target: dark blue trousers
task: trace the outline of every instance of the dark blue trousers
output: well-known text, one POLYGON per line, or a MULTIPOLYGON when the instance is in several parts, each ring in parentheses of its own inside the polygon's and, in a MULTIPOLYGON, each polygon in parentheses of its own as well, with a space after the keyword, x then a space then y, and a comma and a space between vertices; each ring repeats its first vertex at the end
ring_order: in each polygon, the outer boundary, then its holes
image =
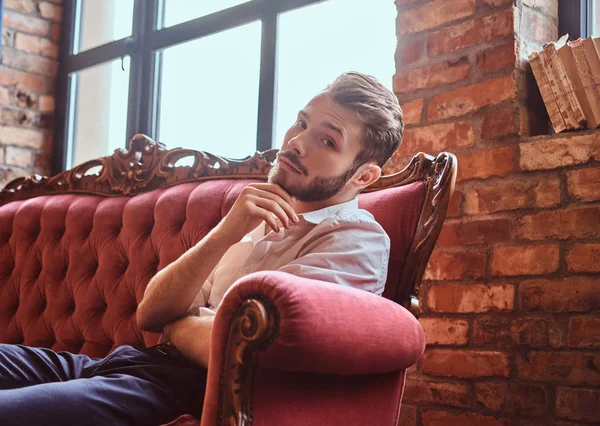
POLYGON ((171 421, 182 413, 189 412, 199 417, 204 393, 206 371, 195 366, 184 359, 164 352, 160 346, 141 350, 131 346, 121 346, 106 358, 96 359, 82 355, 17 345, 0 344, 0 426, 56 426, 84 426, 157 425, 171 421))

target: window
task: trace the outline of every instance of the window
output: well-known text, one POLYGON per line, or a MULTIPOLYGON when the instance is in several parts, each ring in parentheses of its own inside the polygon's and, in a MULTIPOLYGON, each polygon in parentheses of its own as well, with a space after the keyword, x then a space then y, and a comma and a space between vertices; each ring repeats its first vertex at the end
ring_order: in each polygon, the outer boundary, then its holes
POLYGON ((356 70, 373 75, 391 89, 394 66, 396 8, 393 1, 351 2, 339 0, 65 0, 63 27, 64 35, 60 66, 56 137, 53 173, 59 172, 87 160, 110 154, 117 148, 124 148, 135 133, 144 133, 172 148, 179 146, 205 151, 231 158, 243 158, 257 151, 280 146, 285 131, 294 122, 297 111, 316 93, 343 71, 356 70))
POLYGON ((568 33, 572 40, 579 38, 586 38, 590 36, 596 37, 600 37, 600 0, 559 0, 559 36, 568 33))

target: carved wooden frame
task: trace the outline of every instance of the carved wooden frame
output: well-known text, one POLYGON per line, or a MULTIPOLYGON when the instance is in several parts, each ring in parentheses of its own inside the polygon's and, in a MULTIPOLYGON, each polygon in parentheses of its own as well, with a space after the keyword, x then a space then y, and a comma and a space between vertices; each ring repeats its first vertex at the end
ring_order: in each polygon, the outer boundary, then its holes
MULTIPOLYGON (((112 155, 84 163, 50 178, 36 175, 14 179, 0 191, 0 205, 41 195, 79 193, 107 196, 129 196, 182 183, 219 179, 252 179, 265 180, 276 158, 277 149, 257 153, 253 156, 238 160, 230 159, 194 150, 178 148, 167 150, 163 144, 156 142, 144 135, 136 135, 130 143, 128 151, 117 149, 112 155), (193 158, 192 166, 176 166, 177 161, 187 157, 193 158)), ((443 223, 456 180, 457 160, 453 154, 444 152, 435 157, 419 152, 402 171, 381 178, 362 192, 368 192, 405 185, 422 180, 426 186, 426 192, 414 239, 405 263, 394 300, 409 309, 416 317, 419 313, 418 299, 422 277, 443 223)), ((248 300, 239 308, 231 322, 221 377, 219 424, 223 426, 249 426, 252 422, 251 392, 257 352, 265 347, 276 335, 279 328, 279 318, 274 304, 258 296, 248 300)))

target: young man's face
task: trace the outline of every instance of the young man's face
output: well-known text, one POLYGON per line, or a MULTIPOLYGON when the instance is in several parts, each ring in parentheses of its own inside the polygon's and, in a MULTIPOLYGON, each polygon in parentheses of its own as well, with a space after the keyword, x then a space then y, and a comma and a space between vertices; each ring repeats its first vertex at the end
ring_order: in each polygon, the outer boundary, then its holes
POLYGON ((328 95, 321 94, 312 99, 298 114, 297 120, 286 133, 277 161, 269 175, 269 182, 278 184, 292 196, 301 201, 322 201, 332 197, 340 192, 355 172, 354 162, 362 147, 361 143, 364 133, 364 125, 353 112, 338 104, 328 95))

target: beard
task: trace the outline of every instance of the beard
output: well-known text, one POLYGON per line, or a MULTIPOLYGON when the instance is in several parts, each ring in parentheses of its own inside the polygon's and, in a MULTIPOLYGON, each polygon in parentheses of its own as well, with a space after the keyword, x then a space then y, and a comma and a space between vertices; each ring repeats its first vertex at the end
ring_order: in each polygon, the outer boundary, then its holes
MULTIPOLYGON (((269 172, 268 178, 268 182, 276 184, 280 186, 291 196, 300 201, 307 202, 322 201, 332 197, 339 193, 348 181, 354 174, 360 165, 356 163, 345 172, 337 176, 330 177, 316 176, 310 181, 304 184, 295 184, 288 181, 286 174, 291 172, 280 169, 279 160, 269 172)), ((302 170, 305 170, 296 158, 289 154, 284 156, 292 162, 302 170)))

